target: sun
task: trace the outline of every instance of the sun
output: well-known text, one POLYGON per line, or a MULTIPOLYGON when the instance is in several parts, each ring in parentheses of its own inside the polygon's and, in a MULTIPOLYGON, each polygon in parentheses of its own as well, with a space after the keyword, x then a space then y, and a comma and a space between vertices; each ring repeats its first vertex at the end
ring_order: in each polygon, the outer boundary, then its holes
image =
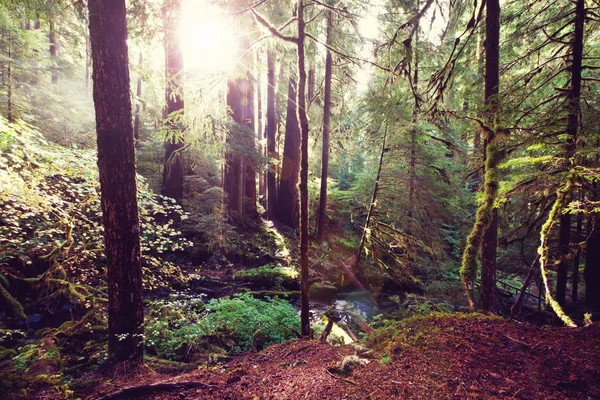
POLYGON ((183 53, 185 70, 192 70, 207 73, 216 73, 230 70, 235 66, 238 50, 238 42, 231 28, 232 24, 222 10, 217 7, 206 4, 202 1, 194 0, 188 0, 182 2, 182 19, 179 31, 179 35, 183 53))

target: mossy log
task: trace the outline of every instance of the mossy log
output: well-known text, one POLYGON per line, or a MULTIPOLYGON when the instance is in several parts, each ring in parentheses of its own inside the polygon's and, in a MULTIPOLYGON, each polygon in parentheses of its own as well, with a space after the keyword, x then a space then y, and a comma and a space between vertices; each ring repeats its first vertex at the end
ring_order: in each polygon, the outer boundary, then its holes
POLYGON ((4 299, 6 304, 10 305, 10 308, 14 315, 20 319, 25 320, 27 319, 22 304, 11 295, 4 287, 0 282, 0 297, 4 299))
POLYGON ((129 399, 134 396, 147 395, 152 393, 165 392, 179 391, 191 389, 221 389, 221 386, 206 384, 201 382, 191 381, 183 381, 181 382, 164 382, 134 386, 123 388, 101 397, 101 400, 106 400, 129 399))

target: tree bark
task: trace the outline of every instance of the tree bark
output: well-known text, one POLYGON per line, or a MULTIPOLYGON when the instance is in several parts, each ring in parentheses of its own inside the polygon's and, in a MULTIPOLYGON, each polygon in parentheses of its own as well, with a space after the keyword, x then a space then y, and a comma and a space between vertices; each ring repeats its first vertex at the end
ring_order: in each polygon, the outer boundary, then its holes
MULTIPOLYGON (((583 41, 585 17, 585 0, 576 0, 575 11, 575 23, 572 47, 573 51, 572 56, 571 69, 571 85, 568 97, 567 137, 565 149, 565 153, 566 165, 568 169, 573 168, 573 157, 575 156, 580 112, 581 77, 582 69, 583 41)), ((556 300, 560 305, 564 305, 566 298, 566 288, 569 263, 568 261, 570 250, 571 214, 566 213, 561 215, 559 229, 559 261, 557 273, 556 292, 556 300)), ((571 199, 571 193, 564 199, 568 203, 571 199)))
POLYGON ((256 53, 256 65, 255 69, 256 83, 256 125, 255 123, 258 151, 261 160, 258 169, 258 179, 259 177, 258 186, 258 194, 261 199, 261 205, 266 208, 266 177, 263 158, 265 155, 265 148, 263 140, 264 131, 263 130, 263 120, 262 97, 262 80, 258 71, 258 67, 261 61, 261 54, 258 50, 256 53))
MULTIPOLYGON (((328 172, 329 160, 330 134, 331 104, 332 65, 332 56, 331 52, 328 48, 326 51, 325 70, 325 82, 323 108, 322 156, 321 179, 317 227, 317 240, 322 241, 325 237, 325 227, 327 216, 326 214, 327 204, 328 172)), ((333 18, 332 9, 327 10, 327 19, 326 42, 327 46, 331 46, 332 40, 332 30, 333 18)))
POLYGON ((298 78, 297 109, 299 125, 301 136, 300 202, 300 229, 301 277, 301 333, 303 337, 310 337, 309 307, 309 283, 308 236, 309 232, 308 221, 308 147, 309 125, 306 110, 306 85, 305 48, 305 32, 304 9, 303 0, 298 0, 298 36, 297 40, 298 68, 298 78))
POLYGON ((267 156, 270 160, 267 172, 267 218, 273 221, 276 217, 277 197, 276 167, 272 160, 276 159, 276 150, 275 146, 276 138, 275 87, 276 83, 275 72, 275 54, 273 50, 269 50, 267 54, 267 111, 266 109, 267 117, 266 133, 267 139, 267 156))
POLYGON ((165 145, 165 153, 162 186, 162 195, 173 198, 181 205, 183 198, 183 172, 184 127, 182 122, 184 109, 183 86, 182 80, 183 76, 183 56, 177 34, 177 28, 180 22, 181 7, 179 0, 173 0, 169 9, 164 11, 169 15, 165 15, 166 22, 165 31, 166 83, 165 87, 166 119, 167 139, 165 145))
POLYGON ((301 144, 301 138, 296 107, 296 102, 297 96, 295 88, 296 86, 294 78, 290 76, 289 80, 285 139, 278 194, 277 214, 277 220, 289 227, 296 229, 298 227, 299 219, 298 189, 297 187, 301 160, 300 156, 301 144))
MULTIPOLYGON (((486 144, 495 146, 496 134, 495 130, 499 111, 499 47, 500 25, 500 7, 499 0, 486 0, 486 31, 485 50, 486 54, 485 91, 485 103, 490 113, 489 123, 492 131, 488 135, 486 144)), ((494 311, 496 298, 496 276, 497 266, 496 262, 498 227, 498 209, 492 205, 490 222, 484 230, 482 243, 481 266, 481 306, 484 311, 494 311)), ((494 181, 489 183, 498 187, 498 176, 495 172, 499 160, 491 166, 494 171, 486 175, 486 179, 494 181)))
POLYGON ((131 102, 129 92, 130 86, 127 41, 126 9, 124 0, 88 0, 89 24, 93 65, 93 94, 96 117, 98 160, 104 228, 105 250, 107 261, 108 293, 108 346, 109 358, 118 361, 127 360, 137 362, 143 360, 143 314, 141 261, 134 144, 131 102))

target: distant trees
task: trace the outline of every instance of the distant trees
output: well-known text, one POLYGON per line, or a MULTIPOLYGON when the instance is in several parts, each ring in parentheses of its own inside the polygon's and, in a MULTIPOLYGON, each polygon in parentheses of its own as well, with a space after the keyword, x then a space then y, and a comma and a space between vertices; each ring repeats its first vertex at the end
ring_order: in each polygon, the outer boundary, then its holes
POLYGON ((175 199, 180 205, 183 199, 183 186, 184 164, 183 154, 184 144, 184 125, 183 121, 184 107, 183 84, 183 55, 179 38, 176 31, 181 21, 181 7, 180 0, 167 0, 164 7, 165 37, 165 111, 164 119, 166 140, 161 194, 175 199))
POLYGON ((143 357, 143 314, 140 233, 138 214, 132 111, 129 89, 130 85, 127 40, 125 0, 90 0, 88 4, 89 10, 89 25, 93 65, 94 101, 95 106, 98 153, 98 164, 101 192, 101 201, 104 223, 105 251, 107 262, 108 292, 108 328, 109 358, 116 361, 141 361, 143 357))

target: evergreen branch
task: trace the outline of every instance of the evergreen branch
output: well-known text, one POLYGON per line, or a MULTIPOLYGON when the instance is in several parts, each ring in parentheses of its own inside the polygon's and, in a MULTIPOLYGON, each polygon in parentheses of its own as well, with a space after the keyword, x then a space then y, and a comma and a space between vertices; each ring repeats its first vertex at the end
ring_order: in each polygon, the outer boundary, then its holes
POLYGON ((325 43, 319 40, 309 33, 306 33, 306 37, 311 39, 315 42, 323 46, 330 51, 347 60, 351 62, 356 65, 360 63, 366 63, 385 72, 389 73, 395 76, 401 76, 393 70, 387 67, 381 66, 380 64, 373 62, 369 60, 354 56, 344 53, 325 43))
POLYGON ((248 9, 251 11, 257 22, 264 26, 272 35, 282 40, 293 43, 297 44, 297 38, 284 35, 278 29, 274 27, 264 18, 259 14, 258 14, 254 8, 247 4, 248 9))

